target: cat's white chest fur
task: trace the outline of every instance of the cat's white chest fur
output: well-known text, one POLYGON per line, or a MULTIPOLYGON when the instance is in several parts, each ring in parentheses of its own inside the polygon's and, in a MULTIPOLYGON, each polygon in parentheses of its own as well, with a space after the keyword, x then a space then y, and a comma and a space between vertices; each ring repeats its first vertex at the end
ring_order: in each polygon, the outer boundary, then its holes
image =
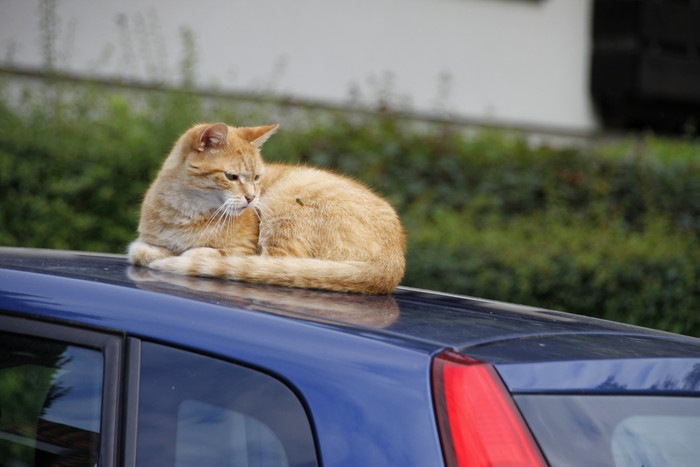
POLYGON ((182 213, 182 215, 190 219, 196 219, 206 213, 214 212, 226 203, 227 199, 226 193, 216 190, 209 190, 205 191, 196 189, 184 189, 175 197, 173 207, 182 213))

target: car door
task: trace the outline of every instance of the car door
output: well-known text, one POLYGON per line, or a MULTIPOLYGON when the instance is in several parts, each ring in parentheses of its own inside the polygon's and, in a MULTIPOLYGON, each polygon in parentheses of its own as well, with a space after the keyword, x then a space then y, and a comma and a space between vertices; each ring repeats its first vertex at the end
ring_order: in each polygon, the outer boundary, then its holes
POLYGON ((210 465, 238 467, 313 467, 319 465, 315 439, 310 416, 300 396, 276 376, 221 358, 133 337, 28 319, 0 315, 0 465, 16 467, 33 466, 155 466, 180 467, 210 465))

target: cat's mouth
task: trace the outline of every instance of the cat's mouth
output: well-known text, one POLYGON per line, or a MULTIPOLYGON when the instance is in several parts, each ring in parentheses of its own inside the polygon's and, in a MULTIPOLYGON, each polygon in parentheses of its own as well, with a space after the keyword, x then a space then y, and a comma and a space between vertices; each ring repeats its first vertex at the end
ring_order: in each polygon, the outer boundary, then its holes
POLYGON ((248 205, 244 202, 242 203, 233 198, 227 198, 220 204, 215 208, 213 208, 213 213, 212 218, 219 219, 229 218, 234 217, 238 217, 242 212, 248 205))
POLYGON ((245 199, 239 200, 235 198, 228 198, 223 204, 220 209, 224 210, 231 216, 237 217, 241 215, 243 211, 250 208, 254 208, 257 204, 257 198, 248 200, 249 199, 245 199))
POLYGON ((232 206, 228 208, 227 207, 227 211, 230 216, 237 217, 241 215, 248 207, 248 205, 244 205, 246 206, 232 206))

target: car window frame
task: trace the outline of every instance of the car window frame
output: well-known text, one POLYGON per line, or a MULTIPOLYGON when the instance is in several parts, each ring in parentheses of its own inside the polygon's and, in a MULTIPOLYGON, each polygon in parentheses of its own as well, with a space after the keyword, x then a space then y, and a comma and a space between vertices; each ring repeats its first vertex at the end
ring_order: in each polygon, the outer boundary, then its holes
POLYGON ((22 317, 10 316, 0 313, 0 331, 29 337, 47 339, 99 351, 103 357, 102 405, 101 410, 99 462, 99 467, 114 467, 122 465, 119 461, 120 429, 119 421, 121 410, 122 385, 124 377, 124 340, 122 336, 101 331, 63 324, 52 323, 29 317, 22 317))

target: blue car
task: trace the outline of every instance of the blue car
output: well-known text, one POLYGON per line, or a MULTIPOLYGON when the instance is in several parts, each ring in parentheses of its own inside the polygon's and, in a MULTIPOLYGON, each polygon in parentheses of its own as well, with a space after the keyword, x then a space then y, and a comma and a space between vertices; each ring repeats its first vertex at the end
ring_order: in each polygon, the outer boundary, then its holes
POLYGON ((400 287, 390 296, 368 296, 304 290, 171 275, 129 266, 124 256, 43 250, 0 248, 0 465, 5 466, 421 466, 700 466, 700 343, 699 339, 547 310, 400 287))

